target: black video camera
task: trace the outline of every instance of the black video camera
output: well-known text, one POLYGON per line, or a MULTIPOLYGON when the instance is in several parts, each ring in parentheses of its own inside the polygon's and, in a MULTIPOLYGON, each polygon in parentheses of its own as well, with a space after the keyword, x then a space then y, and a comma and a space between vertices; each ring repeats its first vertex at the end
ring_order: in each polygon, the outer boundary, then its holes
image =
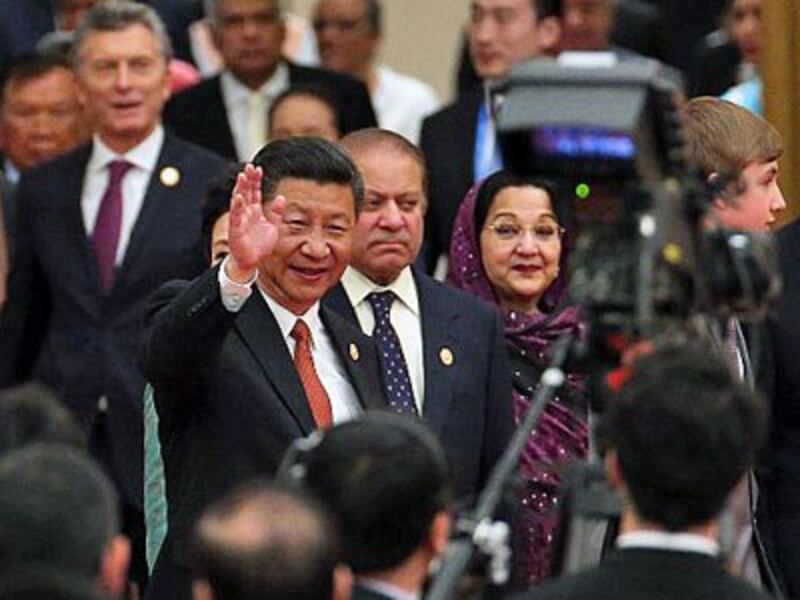
POLYGON ((549 61, 527 63, 516 69, 506 83, 494 91, 501 148, 507 169, 553 180, 560 190, 556 211, 565 222, 571 250, 568 261, 571 299, 583 307, 592 332, 592 352, 613 355, 621 340, 651 339, 690 321, 692 314, 741 315, 762 314, 781 289, 770 237, 743 232, 711 231, 703 226, 713 192, 705 180, 685 166, 679 108, 680 86, 659 62, 638 58, 607 67, 572 66, 549 61))

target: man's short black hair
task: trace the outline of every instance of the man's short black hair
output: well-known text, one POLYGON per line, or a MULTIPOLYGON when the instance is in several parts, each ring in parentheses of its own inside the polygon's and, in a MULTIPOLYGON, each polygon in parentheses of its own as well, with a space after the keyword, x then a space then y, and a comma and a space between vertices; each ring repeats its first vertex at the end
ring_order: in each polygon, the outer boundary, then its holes
POLYGON ((68 411, 59 401, 50 389, 38 383, 29 383, 6 389, 0 392, 0 455, 19 447, 36 442, 61 443, 80 448, 85 447, 85 436, 68 411))
POLYGON ((564 0, 532 0, 536 13, 538 19, 540 20, 544 18, 551 17, 562 18, 564 14, 564 0))
POLYGON ((272 488, 259 483, 236 490, 209 508, 198 522, 195 538, 195 565, 197 574, 208 581, 216 600, 260 600, 266 598, 283 598, 295 600, 315 600, 332 598, 334 570, 339 556, 334 526, 324 511, 313 501, 294 492, 272 488))
POLYGON ((4 454, 0 461, 0 573, 32 564, 44 564, 90 578, 97 578, 104 553, 119 530, 117 497, 109 480, 84 452, 61 444, 33 444, 4 454))
POLYGON ((0 577, 0 598, 7 600, 109 600, 109 598, 98 589, 96 578, 90 578, 48 565, 37 564, 4 573, 0 577))
POLYGON ((704 524, 718 515, 731 491, 751 465, 765 435, 767 413, 762 399, 736 379, 730 368, 705 347, 668 347, 636 361, 631 377, 611 404, 601 423, 600 432, 606 443, 617 452, 621 471, 638 515, 673 531, 684 530, 693 525, 704 524))
POLYGON ((223 175, 213 182, 210 187, 201 211, 201 241, 203 246, 202 250, 208 262, 211 262, 211 243, 213 228, 218 219, 230 211, 230 200, 238 174, 244 167, 244 163, 232 163, 223 175))
POLYGON ((1 104, 10 84, 25 83, 40 78, 56 69, 62 69, 71 70, 70 60, 65 56, 60 56, 54 53, 44 54, 26 54, 17 58, 0 73, 1 88, 3 93, 0 97, 1 104))
POLYGON ((360 210, 364 196, 363 180, 350 157, 336 145, 323 139, 311 137, 295 137, 270 142, 257 153, 252 162, 263 169, 262 191, 265 201, 272 200, 279 182, 286 178, 294 178, 310 180, 320 184, 327 184, 331 183, 350 186, 354 200, 356 211, 360 210))
POLYGON ((427 537, 436 514, 449 508, 452 494, 447 461, 440 444, 433 434, 420 422, 411 418, 392 414, 370 414, 361 419, 338 426, 329 431, 309 456, 303 481, 306 488, 328 506, 337 519, 342 540, 343 559, 357 575, 394 568, 404 562, 427 537))

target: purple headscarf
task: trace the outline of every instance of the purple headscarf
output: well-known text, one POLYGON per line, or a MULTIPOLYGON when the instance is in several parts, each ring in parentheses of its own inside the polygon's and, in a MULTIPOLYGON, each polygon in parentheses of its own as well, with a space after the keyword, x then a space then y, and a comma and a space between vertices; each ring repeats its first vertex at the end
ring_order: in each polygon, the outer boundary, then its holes
POLYGON ((563 275, 559 275, 547 291, 541 303, 546 310, 533 315, 528 315, 502 307, 482 264, 479 241, 476 234, 475 205, 482 181, 471 188, 461 205, 455 221, 450 248, 448 281, 453 285, 497 306, 501 313, 507 339, 533 356, 538 356, 563 334, 581 328, 581 321, 578 308, 573 306, 558 309, 566 295, 566 285, 563 275))

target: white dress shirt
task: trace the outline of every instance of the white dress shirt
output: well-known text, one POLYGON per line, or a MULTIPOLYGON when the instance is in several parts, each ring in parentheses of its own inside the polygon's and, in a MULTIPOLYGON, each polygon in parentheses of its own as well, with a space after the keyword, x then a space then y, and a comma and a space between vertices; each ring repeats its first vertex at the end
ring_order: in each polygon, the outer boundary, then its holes
POLYGON ((618 537, 616 543, 617 547, 623 549, 628 548, 664 550, 686 552, 691 552, 715 556, 719 554, 719 544, 708 537, 695 534, 683 533, 672 533, 664 531, 636 531, 623 534, 618 537))
POLYGON ((396 132, 415 144, 419 142, 421 126, 423 119, 440 108, 440 103, 432 87, 422 81, 396 71, 384 65, 377 67, 377 85, 371 97, 378 121, 381 127, 396 132))
MULTIPOLYGON (((220 77, 221 92, 226 110, 228 122, 232 133, 237 155, 239 161, 250 161, 260 148, 253 148, 249 127, 249 100, 252 93, 258 93, 264 96, 264 109, 267 114, 271 103, 279 94, 288 89, 290 85, 288 68, 285 63, 279 63, 271 78, 264 83, 258 90, 252 90, 240 82, 228 71, 223 71, 220 77)), ((265 127, 264 138, 266 140, 267 132, 265 127)))
MULTIPOLYGON (((355 390, 352 385, 330 337, 319 315, 319 301, 299 317, 272 299, 264 290, 258 287, 262 295, 278 324, 289 353, 293 358, 296 344, 291 332, 298 318, 302 319, 308 325, 311 332, 311 345, 312 357, 317 374, 330 399, 334 425, 357 418, 363 412, 355 390)), ((256 278, 245 284, 240 284, 231 280, 225 272, 227 257, 220 268, 218 277, 223 305, 231 312, 238 312, 252 293, 252 285, 256 278)))
POLYGON ((415 401, 419 414, 423 414, 424 400, 424 358, 421 319, 417 289, 410 266, 403 269, 398 277, 388 286, 380 286, 352 267, 348 267, 342 277, 341 282, 359 321, 362 331, 368 335, 372 335, 375 325, 375 319, 370 302, 367 298, 373 292, 393 291, 397 297, 391 308, 390 321, 396 332, 407 364, 415 401))
POLYGON ((361 576, 357 578, 357 585, 363 588, 368 589, 394 600, 420 600, 422 594, 408 592, 386 582, 371 578, 361 576))
POLYGON ((164 141, 164 128, 159 125, 145 140, 123 155, 115 153, 102 141, 98 135, 94 135, 92 151, 85 171, 81 199, 81 207, 84 225, 87 235, 92 236, 103 196, 108 186, 110 174, 109 166, 111 162, 122 159, 134 165, 122 179, 122 194, 123 198, 121 230, 114 264, 118 266, 123 262, 133 229, 143 206, 148 186, 158 161, 164 141))

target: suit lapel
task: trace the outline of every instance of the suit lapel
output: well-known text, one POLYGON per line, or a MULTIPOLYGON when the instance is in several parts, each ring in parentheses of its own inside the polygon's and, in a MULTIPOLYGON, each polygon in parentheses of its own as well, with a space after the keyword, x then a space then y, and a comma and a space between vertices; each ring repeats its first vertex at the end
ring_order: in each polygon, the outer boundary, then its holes
POLYGON ((303 387, 283 339, 282 333, 275 318, 259 292, 255 290, 251 297, 242 308, 236 320, 236 329, 259 363, 266 376, 278 393, 280 399, 294 418, 305 435, 314 431, 316 427, 303 387))
MULTIPOLYGON (((60 224, 69 237, 63 247, 59 247, 59 252, 66 253, 73 251, 78 252, 78 260, 74 263, 85 265, 79 271, 86 274, 88 287, 92 290, 99 289, 99 278, 97 262, 94 251, 83 220, 82 203, 83 182, 92 147, 88 145, 77 152, 75 160, 70 163, 64 171, 63 178, 57 183, 59 191, 57 196, 65 199, 66 204, 64 215, 65 222, 60 224)), ((74 262, 67 256, 62 254, 61 260, 67 265, 74 262)))
POLYGON ((152 232, 157 220, 163 216, 162 207, 171 200, 169 189, 160 181, 159 175, 162 169, 173 162, 173 150, 168 134, 164 139, 160 153, 146 189, 141 209, 133 228, 123 261, 116 275, 114 282, 115 288, 122 284, 132 268, 140 262, 136 259, 146 243, 148 234, 152 232))
POLYGON ((452 322, 459 317, 447 308, 447 299, 438 297, 439 293, 432 280, 414 269, 414 276, 417 287, 420 306, 424 358, 425 404, 423 412, 424 419, 437 433, 441 433, 446 423, 454 391, 454 364, 460 359, 457 354, 452 322))
POLYGON ((356 327, 360 329, 360 324, 357 317, 354 307, 353 307, 341 282, 339 282, 334 288, 330 290, 323 300, 323 305, 332 310, 356 327))
POLYGON ((237 155, 231 127, 229 122, 222 92, 220 76, 217 76, 208 82, 208 106, 212 108, 205 116, 209 121, 207 130, 216 132, 222 144, 220 152, 224 156, 236 157, 237 155))
POLYGON ((366 410, 385 409, 386 405, 381 391, 377 368, 370 368, 370 366, 377 367, 373 348, 364 347, 367 343, 371 344, 371 340, 360 334, 359 326, 347 327, 345 321, 325 305, 320 308, 320 316, 329 334, 335 349, 348 374, 351 383, 355 389, 362 407, 366 410))

